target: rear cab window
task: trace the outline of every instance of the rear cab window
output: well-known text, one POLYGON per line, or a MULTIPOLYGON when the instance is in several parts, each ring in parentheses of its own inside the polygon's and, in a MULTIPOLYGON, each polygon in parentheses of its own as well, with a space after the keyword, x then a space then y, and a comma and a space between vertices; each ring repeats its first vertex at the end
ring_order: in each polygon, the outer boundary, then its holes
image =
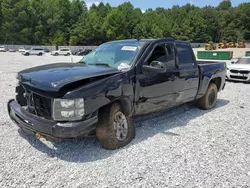
POLYGON ((177 56, 178 62, 180 66, 189 66, 194 64, 195 60, 195 58, 193 54, 192 48, 187 44, 178 43, 176 44, 177 56))

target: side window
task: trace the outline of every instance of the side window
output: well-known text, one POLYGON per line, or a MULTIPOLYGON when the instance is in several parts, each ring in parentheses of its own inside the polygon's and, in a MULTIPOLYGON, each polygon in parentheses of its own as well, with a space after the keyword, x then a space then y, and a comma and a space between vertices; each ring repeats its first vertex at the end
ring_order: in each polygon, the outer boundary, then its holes
POLYGON ((159 59, 164 57, 165 55, 166 57, 166 51, 164 45, 159 45, 155 47, 152 53, 152 54, 149 59, 148 62, 149 66, 153 61, 160 61, 159 59))
POLYGON ((174 48, 173 44, 169 43, 165 43, 167 44, 164 44, 156 46, 152 53, 151 57, 149 59, 148 64, 151 65, 149 64, 153 61, 159 61, 163 63, 169 68, 175 68, 175 61, 174 48))
POLYGON ((191 64, 194 62, 193 52, 191 51, 190 46, 183 44, 176 44, 177 54, 178 60, 180 65, 184 65, 191 64))
POLYGON ((175 58, 174 48, 173 44, 169 43, 165 43, 167 44, 164 44, 164 47, 166 51, 166 55, 162 57, 161 57, 157 60, 165 64, 167 68, 174 68, 176 67, 175 58))

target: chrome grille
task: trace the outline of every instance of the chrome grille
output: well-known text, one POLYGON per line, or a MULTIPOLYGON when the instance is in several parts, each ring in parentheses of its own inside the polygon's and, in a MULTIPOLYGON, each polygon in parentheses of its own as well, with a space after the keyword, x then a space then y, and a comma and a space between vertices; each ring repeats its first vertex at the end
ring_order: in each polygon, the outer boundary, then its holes
POLYGON ((230 70, 231 73, 240 74, 238 73, 243 74, 249 74, 250 72, 250 71, 246 70, 235 70, 234 69, 230 70))
POLYGON ((17 94, 16 99, 19 104, 24 107, 24 106, 28 107, 26 109, 31 113, 45 118, 46 119, 52 119, 52 99, 50 98, 45 97, 35 93, 20 86, 19 86, 17 87, 16 88, 16 92, 17 94))

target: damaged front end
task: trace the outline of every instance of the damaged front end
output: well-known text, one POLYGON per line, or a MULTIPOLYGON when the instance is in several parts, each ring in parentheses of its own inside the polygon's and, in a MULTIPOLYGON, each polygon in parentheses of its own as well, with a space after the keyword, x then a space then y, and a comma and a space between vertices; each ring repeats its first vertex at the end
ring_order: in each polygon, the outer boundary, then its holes
POLYGON ((60 139, 71 138, 76 138, 89 135, 95 130, 98 120, 97 113, 93 113, 86 115, 82 99, 79 104, 78 102, 77 104, 79 108, 75 109, 81 114, 76 118, 69 115, 72 110, 72 106, 66 106, 68 105, 65 100, 59 101, 59 99, 55 99, 47 96, 45 96, 20 84, 16 89, 17 93, 16 100, 10 100, 8 103, 8 110, 10 118, 23 130, 28 133, 32 133, 35 135, 42 135, 48 138, 60 139), (63 107, 60 109, 55 106, 59 104, 63 107))

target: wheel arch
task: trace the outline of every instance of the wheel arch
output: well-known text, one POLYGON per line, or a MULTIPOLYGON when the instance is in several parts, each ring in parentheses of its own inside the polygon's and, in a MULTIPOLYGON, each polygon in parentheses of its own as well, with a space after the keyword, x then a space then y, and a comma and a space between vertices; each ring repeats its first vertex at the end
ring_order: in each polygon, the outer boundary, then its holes
POLYGON ((220 77, 216 77, 212 79, 211 79, 209 83, 210 85, 210 83, 214 83, 217 87, 218 91, 220 90, 222 83, 222 78, 220 77))
POLYGON ((101 112, 105 111, 105 109, 110 107, 112 105, 116 103, 118 103, 121 107, 125 115, 130 116, 132 116, 133 112, 133 102, 128 98, 130 97, 123 97, 116 99, 110 103, 105 105, 98 110, 98 114, 103 113, 101 112))

